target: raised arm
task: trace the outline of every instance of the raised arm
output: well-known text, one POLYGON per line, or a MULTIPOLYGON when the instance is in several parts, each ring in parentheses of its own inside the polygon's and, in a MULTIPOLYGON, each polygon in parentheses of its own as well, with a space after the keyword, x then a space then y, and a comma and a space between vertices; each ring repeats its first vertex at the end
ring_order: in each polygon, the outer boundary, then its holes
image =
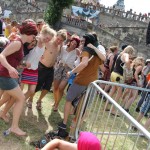
POLYGON ((87 57, 83 57, 79 65, 77 66, 71 71, 67 73, 68 75, 69 76, 74 73, 78 73, 84 69, 88 64, 89 58, 87 57))
POLYGON ((122 54, 121 59, 125 64, 128 70, 129 68, 130 70, 130 66, 131 62, 130 64, 129 54, 125 53, 123 53, 123 56, 122 54))
POLYGON ((106 57, 100 50, 93 45, 92 44, 88 44, 87 46, 93 49, 101 60, 104 61, 105 61, 106 57))
POLYGON ((71 143, 58 139, 55 139, 53 140, 47 144, 45 145, 47 146, 43 146, 45 147, 41 149, 43 150, 52 150, 56 149, 65 150, 77 150, 77 144, 71 143))

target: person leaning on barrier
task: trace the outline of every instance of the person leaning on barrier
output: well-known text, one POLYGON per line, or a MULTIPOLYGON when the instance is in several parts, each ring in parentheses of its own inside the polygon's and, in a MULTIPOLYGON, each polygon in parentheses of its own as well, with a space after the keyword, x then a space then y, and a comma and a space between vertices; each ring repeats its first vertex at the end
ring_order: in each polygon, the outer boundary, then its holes
MULTIPOLYGON (((123 83, 123 65, 125 64, 128 70, 129 67, 130 69, 130 63, 131 63, 129 58, 133 57, 135 55, 135 51, 133 47, 129 45, 118 55, 118 56, 116 60, 114 68, 112 73, 111 74, 110 78, 111 82, 114 82, 123 83)), ((122 95, 122 88, 117 86, 113 86, 110 91, 109 94, 110 98, 111 96, 112 98, 117 91, 117 94, 115 98, 115 101, 117 101, 117 103, 122 95)), ((108 101, 105 106, 105 110, 109 110, 108 107, 108 101)), ((113 109, 112 108, 112 113, 110 114, 114 115, 115 114, 115 110, 113 109)))
MULTIPOLYGON (((150 112, 150 93, 149 91, 145 99, 145 100, 142 105, 138 116, 136 120, 140 123, 140 122, 144 116, 146 114, 150 112)), ((144 126, 147 130, 148 129, 150 125, 150 117, 146 122, 144 126)), ((132 129, 136 130, 137 128, 133 126, 132 125, 132 129)), ((150 86, 150 81, 149 84, 150 86)))
MULTIPOLYGON (((138 57, 134 59, 131 64, 131 66, 128 70, 124 65, 123 69, 124 67, 124 83, 131 86, 136 86, 140 87, 142 86, 140 82, 139 77, 141 74, 142 70, 144 66, 144 58, 142 57, 138 57)), ((123 103, 123 107, 128 113, 130 108, 130 107, 134 101, 135 101, 138 96, 138 90, 126 88, 124 91, 124 93, 122 97, 123 103)))
POLYGON ((85 41, 83 49, 81 56, 81 60, 80 64, 71 71, 67 72, 68 76, 70 76, 74 73, 77 73, 77 75, 75 78, 74 82, 69 88, 68 93, 67 91, 66 101, 64 109, 64 120, 59 125, 58 124, 59 128, 66 130, 66 126, 70 112, 71 106, 71 102, 83 92, 87 87, 90 83, 97 79, 98 79, 98 71, 99 65, 102 65, 103 63, 102 58, 105 56, 96 48, 97 46, 95 43, 96 41, 93 35, 91 34, 86 34, 82 37, 86 40, 85 41))
MULTIPOLYGON (((146 63, 142 71, 143 81, 143 88, 147 88, 150 89, 150 85, 148 84, 149 80, 148 82, 148 76, 150 76, 149 73, 150 75, 150 59, 148 59, 147 58, 146 63)), ((144 101, 147 95, 147 92, 142 92, 141 95, 140 100, 139 100, 136 108, 136 112, 139 112, 140 110, 140 108, 144 101)))
POLYGON ((102 147, 100 142, 95 135, 89 132, 81 132, 77 143, 78 144, 74 143, 70 143, 66 141, 58 139, 55 139, 51 141, 47 144, 46 144, 44 148, 41 149, 44 150, 53 150, 57 148, 57 149, 62 150, 102 150, 102 147))

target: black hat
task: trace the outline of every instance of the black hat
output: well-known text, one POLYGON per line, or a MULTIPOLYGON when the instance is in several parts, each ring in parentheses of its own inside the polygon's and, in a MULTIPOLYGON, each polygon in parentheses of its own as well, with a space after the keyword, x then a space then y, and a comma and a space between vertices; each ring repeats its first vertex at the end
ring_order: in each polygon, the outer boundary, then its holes
POLYGON ((95 51, 95 50, 92 49, 86 46, 90 43, 96 47, 98 46, 97 43, 97 41, 93 35, 88 33, 89 34, 86 34, 82 37, 85 38, 85 42, 84 46, 83 51, 87 51, 89 54, 93 55, 97 55, 95 51))
POLYGON ((124 44, 126 45, 122 45, 121 49, 123 50, 129 45, 124 44))
POLYGON ((93 35, 88 33, 88 34, 83 35, 83 38, 85 38, 85 42, 84 46, 88 46, 86 45, 90 43, 95 46, 97 46, 95 44, 96 40, 94 36, 93 35))

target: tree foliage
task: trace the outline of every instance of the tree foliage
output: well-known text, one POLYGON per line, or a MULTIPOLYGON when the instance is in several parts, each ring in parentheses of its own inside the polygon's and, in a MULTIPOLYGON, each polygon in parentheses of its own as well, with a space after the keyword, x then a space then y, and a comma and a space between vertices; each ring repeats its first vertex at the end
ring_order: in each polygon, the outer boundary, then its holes
POLYGON ((56 23, 58 23, 61 19, 61 17, 63 13, 63 9, 68 8, 72 3, 73 5, 74 0, 48 0, 48 4, 47 9, 45 12, 45 16, 44 17, 47 23, 54 27, 56 23))

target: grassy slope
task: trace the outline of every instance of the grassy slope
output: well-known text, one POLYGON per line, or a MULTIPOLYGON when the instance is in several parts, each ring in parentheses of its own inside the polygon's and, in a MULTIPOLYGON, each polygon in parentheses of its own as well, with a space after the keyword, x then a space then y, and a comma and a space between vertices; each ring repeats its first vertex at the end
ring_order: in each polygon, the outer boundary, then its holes
MULTIPOLYGON (((56 130, 57 128, 57 124, 62 120, 63 114, 63 110, 65 99, 64 97, 62 101, 61 101, 58 112, 53 112, 52 108, 53 100, 53 95, 52 93, 48 93, 44 100, 42 104, 43 108, 41 112, 38 112, 36 109, 36 102, 38 98, 39 94, 39 91, 35 96, 32 110, 25 107, 21 117, 20 123, 20 127, 28 133, 28 136, 23 138, 24 137, 17 137, 13 135, 6 136, 3 136, 3 131, 4 131, 10 127, 10 124, 5 124, 1 119, 0 122, 0 134, 1 132, 0 139, 0 150, 34 150, 34 148, 29 145, 29 142, 32 141, 39 140, 44 134, 45 133, 51 130, 56 130)), ((128 138, 128 145, 126 145, 126 149, 124 150, 129 150, 131 149, 133 144, 134 144, 134 139, 132 138, 128 138)), ((124 138, 124 136, 122 136, 118 139, 117 140, 117 144, 118 150, 121 148, 121 142, 124 138)), ((111 141, 115 140, 112 137, 111 139, 107 145, 107 150, 111 150, 112 144, 111 141)), ((143 145, 138 145, 140 149, 138 150, 142 150, 143 149, 143 145)), ((103 121, 101 125, 99 124, 100 127, 104 126, 104 124, 105 120, 103 121)), ((126 130, 127 127, 125 127, 129 125, 125 124, 124 124, 123 128, 126 130)), ((105 139, 107 139, 107 135, 102 142, 103 143, 105 143, 105 139)), ((111 127, 112 123, 111 119, 110 118, 110 122, 109 123, 111 127)), ((142 142, 143 144, 147 141, 143 140, 142 142)), ((135 118, 137 114, 138 113, 134 113, 135 118)), ((118 118, 118 123, 119 125, 120 121, 118 118)), ((132 107, 132 111, 134 112, 134 110, 132 107)), ((9 117, 12 118, 12 117, 13 116, 9 117)))
MULTIPOLYGON (((20 127, 25 131, 27 131, 28 135, 27 137, 16 137, 16 136, 11 134, 8 136, 3 136, 3 132, 10 127, 11 120, 9 124, 4 123, 1 119, 0 122, 0 134, 1 132, 0 139, 0 150, 30 150, 35 149, 29 145, 29 142, 32 141, 39 140, 39 138, 47 132, 51 130, 55 130, 57 129, 57 125, 62 119, 63 114, 64 98, 60 104, 59 111, 57 112, 53 112, 52 107, 53 100, 53 96, 52 93, 48 93, 44 100, 42 104, 43 108, 41 112, 37 111, 36 108, 36 102, 38 98, 39 94, 39 91, 35 96, 32 110, 27 108, 25 105, 21 118, 20 123, 20 127), (10 146, 11 144, 11 148, 10 146)), ((12 118, 12 114, 11 117, 9 118, 12 118)))

